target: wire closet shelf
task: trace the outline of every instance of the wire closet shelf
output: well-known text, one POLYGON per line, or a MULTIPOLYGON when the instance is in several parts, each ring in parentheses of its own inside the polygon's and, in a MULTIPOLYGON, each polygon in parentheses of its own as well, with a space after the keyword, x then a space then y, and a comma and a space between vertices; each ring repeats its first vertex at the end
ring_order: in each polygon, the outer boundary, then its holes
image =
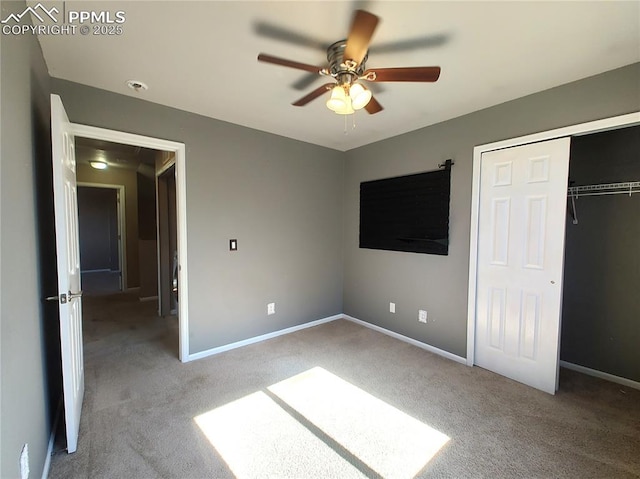
POLYGON ((603 195, 626 194, 630 196, 635 193, 640 193, 640 181, 636 181, 632 182, 626 182, 602 184, 578 186, 568 187, 568 195, 573 198, 577 198, 581 196, 598 196, 603 195))

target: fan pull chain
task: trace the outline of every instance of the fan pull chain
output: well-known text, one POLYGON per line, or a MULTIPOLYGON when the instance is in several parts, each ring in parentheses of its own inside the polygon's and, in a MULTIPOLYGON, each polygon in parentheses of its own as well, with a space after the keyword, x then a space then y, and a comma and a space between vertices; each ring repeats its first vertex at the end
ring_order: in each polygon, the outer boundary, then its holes
POLYGON ((350 129, 354 130, 356 129, 355 114, 350 114, 352 115, 343 115, 344 117, 344 128, 343 133, 347 136, 349 132, 347 124, 347 117, 350 116, 352 121, 352 128, 350 129))

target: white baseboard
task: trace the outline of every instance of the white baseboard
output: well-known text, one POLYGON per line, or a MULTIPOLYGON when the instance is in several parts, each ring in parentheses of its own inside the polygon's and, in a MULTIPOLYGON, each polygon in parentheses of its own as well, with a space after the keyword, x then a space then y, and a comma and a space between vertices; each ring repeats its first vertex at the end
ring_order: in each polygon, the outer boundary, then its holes
POLYGON ((140 302, 144 302, 158 300, 158 296, 156 295, 157 296, 140 297, 139 300, 140 302))
POLYGON ((51 463, 51 459, 55 442, 55 437, 57 429, 58 423, 62 415, 63 400, 62 397, 60 401, 59 401, 49 440, 44 463, 43 468, 41 479, 47 479, 48 477, 51 463))
POLYGON ((128 293, 135 293, 140 291, 140 287, 139 286, 137 287, 133 287, 127 288, 124 290, 128 293))
POLYGON ((189 354, 186 362, 200 359, 238 348, 288 334, 298 331, 343 318, 342 314, 336 315, 324 318, 307 323, 251 338, 192 354, 189 354))
POLYGON ((394 338, 408 343, 435 354, 465 365, 467 364, 466 358, 454 354, 430 345, 378 326, 347 315, 343 315, 343 318, 369 328, 394 338))
POLYGON ((607 373, 564 361, 560 360, 560 366, 572 370, 588 375, 603 379, 635 389, 640 390, 640 382, 633 381, 633 380, 617 376, 607 373))

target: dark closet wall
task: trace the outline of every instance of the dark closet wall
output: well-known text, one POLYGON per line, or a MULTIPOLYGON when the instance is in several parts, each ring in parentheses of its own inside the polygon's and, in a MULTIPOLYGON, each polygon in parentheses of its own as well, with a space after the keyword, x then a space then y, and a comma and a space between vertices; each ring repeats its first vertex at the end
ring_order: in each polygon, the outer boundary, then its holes
MULTIPOLYGON (((579 197, 576 201, 578 224, 573 225, 570 217, 567 221, 561 353, 562 360, 640 382, 640 194, 625 195, 579 197)), ((592 184, 640 181, 640 126, 573 138, 571 147, 570 178, 576 186, 592 184)))

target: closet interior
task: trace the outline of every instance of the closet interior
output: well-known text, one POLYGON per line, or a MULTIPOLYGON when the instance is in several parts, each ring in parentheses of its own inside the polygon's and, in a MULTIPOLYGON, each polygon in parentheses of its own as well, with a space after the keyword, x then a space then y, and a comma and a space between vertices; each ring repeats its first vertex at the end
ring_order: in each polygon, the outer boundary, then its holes
POLYGON ((640 383, 640 193, 640 125, 603 132, 573 137, 571 145, 565 251, 561 343, 560 359, 566 363, 640 383))

